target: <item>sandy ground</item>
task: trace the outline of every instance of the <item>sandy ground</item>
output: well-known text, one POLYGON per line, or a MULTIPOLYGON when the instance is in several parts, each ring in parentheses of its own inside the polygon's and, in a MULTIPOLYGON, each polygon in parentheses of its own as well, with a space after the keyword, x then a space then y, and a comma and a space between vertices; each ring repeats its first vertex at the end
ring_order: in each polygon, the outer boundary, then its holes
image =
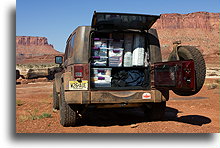
MULTIPOLYGON (((33 83, 16 85, 16 133, 219 133, 219 88, 210 89, 206 84, 198 94, 190 97, 181 97, 176 95, 171 92, 170 99, 167 103, 166 113, 164 119, 161 121, 147 122, 141 109, 91 109, 87 111, 81 124, 76 127, 62 127, 59 122, 59 111, 52 110, 52 82, 39 82, 33 83)), ((207 82, 212 82, 213 80, 207 82)))

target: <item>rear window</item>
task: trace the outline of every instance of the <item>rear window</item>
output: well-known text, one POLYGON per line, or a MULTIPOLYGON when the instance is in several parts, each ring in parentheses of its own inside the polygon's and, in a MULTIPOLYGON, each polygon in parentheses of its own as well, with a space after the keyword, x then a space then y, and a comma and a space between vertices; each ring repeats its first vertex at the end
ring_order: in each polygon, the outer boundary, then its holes
POLYGON ((76 34, 74 34, 71 39, 69 43, 69 50, 68 54, 69 56, 67 57, 71 57, 73 53, 74 47, 75 38, 76 34))

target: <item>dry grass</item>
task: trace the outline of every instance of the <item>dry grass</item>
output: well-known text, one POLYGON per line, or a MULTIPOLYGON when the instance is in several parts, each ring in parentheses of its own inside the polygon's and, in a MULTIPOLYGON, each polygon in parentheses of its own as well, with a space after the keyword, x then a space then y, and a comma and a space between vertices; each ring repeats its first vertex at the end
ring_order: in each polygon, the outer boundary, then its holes
POLYGON ((211 84, 207 84, 207 86, 208 90, 215 89, 219 87, 219 83, 213 83, 211 84))
POLYGON ((215 80, 216 83, 219 84, 220 84, 220 79, 215 80))
POLYGON ((215 89, 219 88, 220 84, 220 79, 208 79, 210 78, 206 79, 204 84, 207 88, 208 90, 215 89))
POLYGON ((29 115, 30 113, 30 118, 31 120, 35 120, 45 118, 50 118, 53 116, 49 113, 42 113, 41 115, 37 115, 38 111, 36 108, 35 110, 31 112, 32 111, 28 111, 29 115))
POLYGON ((21 123, 22 122, 29 120, 29 116, 27 115, 19 115, 19 117, 18 117, 21 123))
POLYGON ((16 100, 16 106, 21 106, 25 103, 24 102, 20 100, 16 100))
POLYGON ((25 114, 21 115, 18 117, 21 122, 23 122, 29 120, 36 120, 46 118, 52 118, 52 114, 50 113, 45 113, 45 112, 41 114, 38 114, 39 111, 36 109, 32 110, 34 111, 28 110, 27 113, 29 114, 25 114))

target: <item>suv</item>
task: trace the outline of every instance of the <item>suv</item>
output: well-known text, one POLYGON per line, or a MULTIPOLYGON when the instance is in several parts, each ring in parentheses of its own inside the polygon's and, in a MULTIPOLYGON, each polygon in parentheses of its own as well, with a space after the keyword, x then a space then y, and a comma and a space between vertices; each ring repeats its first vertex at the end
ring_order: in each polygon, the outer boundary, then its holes
POLYGON ((198 49, 192 46, 181 46, 179 42, 175 42, 173 49, 169 57, 167 62, 162 62, 160 45, 156 29, 150 28, 160 16, 152 15, 117 13, 106 13, 94 12, 91 26, 79 26, 72 32, 67 41, 64 58, 60 56, 55 57, 55 63, 60 64, 62 71, 55 74, 55 78, 53 86, 53 109, 60 109, 60 123, 64 126, 75 126, 86 109, 91 106, 99 108, 136 107, 142 107, 146 115, 146 119, 151 120, 159 120, 163 117, 166 107, 166 103, 169 99, 169 89, 181 96, 188 96, 193 95, 200 91, 204 83, 206 70, 205 63, 202 55, 198 49))

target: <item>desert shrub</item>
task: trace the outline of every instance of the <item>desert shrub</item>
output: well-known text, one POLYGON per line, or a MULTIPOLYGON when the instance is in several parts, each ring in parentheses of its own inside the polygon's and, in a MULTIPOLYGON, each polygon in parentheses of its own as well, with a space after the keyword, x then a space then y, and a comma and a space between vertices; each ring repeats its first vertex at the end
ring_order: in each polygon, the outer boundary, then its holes
POLYGON ((38 117, 40 118, 38 119, 47 118, 51 118, 53 116, 49 113, 44 113, 38 117))
POLYGON ((220 79, 218 79, 214 81, 217 83, 220 84, 220 79))
POLYGON ((16 100, 16 106, 20 106, 24 104, 21 100, 16 100))
POLYGON ((21 115, 17 118, 22 122, 23 122, 29 119, 29 116, 27 115, 21 115))
POLYGON ((218 84, 214 83, 210 84, 208 84, 207 88, 208 86, 208 90, 215 89, 218 87, 218 84))
POLYGON ((46 118, 52 118, 52 115, 49 113, 42 113, 41 115, 37 115, 38 111, 36 108, 33 112, 29 111, 28 112, 30 115, 30 119, 33 120, 41 119, 46 118))
POLYGON ((30 114, 30 118, 31 120, 35 120, 38 119, 37 112, 38 114, 38 110, 36 108, 33 112, 29 111, 27 112, 30 114))
POLYGON ((30 63, 27 67, 29 68, 33 68, 35 66, 31 64, 30 63))

